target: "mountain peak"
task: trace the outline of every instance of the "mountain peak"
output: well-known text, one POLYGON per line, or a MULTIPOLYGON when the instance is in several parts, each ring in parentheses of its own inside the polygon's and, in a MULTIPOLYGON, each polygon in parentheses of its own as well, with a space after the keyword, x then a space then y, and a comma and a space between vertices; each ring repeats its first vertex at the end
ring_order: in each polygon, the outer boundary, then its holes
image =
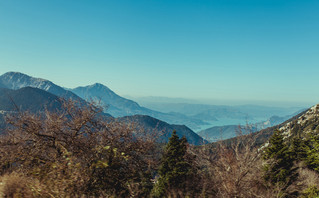
POLYGON ((87 86, 90 88, 104 89, 106 89, 110 90, 108 87, 100 83, 94 83, 94 84, 87 86))
POLYGON ((10 71, 3 74, 4 75, 27 75, 25 74, 20 72, 10 71))
POLYGON ((19 72, 8 72, 0 76, 0 87, 4 87, 10 89, 16 90, 25 87, 31 87, 41 89, 49 92, 55 95, 66 98, 70 98, 74 99, 81 100, 80 98, 73 93, 68 91, 48 80, 40 78, 36 78, 19 72))
POLYGON ((47 81, 47 80, 40 78, 35 78, 26 74, 19 72, 9 71, 11 72, 7 72, 2 75, 4 77, 9 77, 14 78, 12 77, 19 78, 26 78, 31 79, 31 78, 43 81, 47 81))
POLYGON ((23 87, 29 86, 43 89, 47 91, 51 87, 53 83, 47 80, 40 78, 35 78, 30 76, 23 73, 17 72, 7 72, 1 76, 1 81, 7 88, 12 89, 19 89, 23 87))

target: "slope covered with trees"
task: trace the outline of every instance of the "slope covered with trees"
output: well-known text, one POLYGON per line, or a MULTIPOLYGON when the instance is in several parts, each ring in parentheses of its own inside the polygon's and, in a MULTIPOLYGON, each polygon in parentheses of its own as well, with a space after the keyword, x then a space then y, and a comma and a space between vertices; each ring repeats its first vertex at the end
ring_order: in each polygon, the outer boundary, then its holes
POLYGON ((318 130, 319 106, 313 107, 296 119, 279 127, 265 144, 256 143, 262 133, 242 135, 239 130, 239 136, 235 139, 199 146, 189 145, 185 137, 180 137, 174 131, 166 145, 156 143, 156 137, 140 128, 134 128, 130 123, 106 120, 98 114, 103 110, 93 105, 85 106, 80 106, 71 101, 63 104, 62 110, 58 112, 34 113, 22 112, 13 114, 8 118, 9 126, 5 134, 0 137, 0 194, 4 197, 178 197, 224 197, 228 198, 239 197, 251 198, 260 197, 319 197, 319 164, 318 149, 319 145, 318 130))

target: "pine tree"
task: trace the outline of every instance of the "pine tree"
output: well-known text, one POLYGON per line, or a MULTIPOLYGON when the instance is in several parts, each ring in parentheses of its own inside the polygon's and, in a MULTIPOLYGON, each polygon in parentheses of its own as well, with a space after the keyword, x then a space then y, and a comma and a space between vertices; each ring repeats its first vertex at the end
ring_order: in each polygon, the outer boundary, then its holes
POLYGON ((296 162, 300 162, 305 160, 307 157, 307 149, 308 151, 307 141, 302 139, 300 136, 295 136, 292 140, 291 147, 291 151, 292 155, 296 161, 296 162))
POLYGON ((264 152, 264 159, 268 161, 265 167, 265 180, 270 182, 271 184, 275 185, 279 184, 285 188, 289 186, 296 175, 295 171, 293 168, 293 160, 292 155, 284 141, 283 136, 280 131, 276 130, 272 136, 269 141, 269 145, 267 147, 264 152))
POLYGON ((176 133, 176 131, 173 131, 172 135, 167 145, 166 145, 160 168, 159 169, 159 178, 158 182, 155 187, 153 194, 156 197, 164 197, 168 191, 185 191, 187 178, 191 175, 191 166, 189 162, 185 158, 186 153, 187 149, 187 139, 184 137, 180 139, 179 138, 176 133))
POLYGON ((309 168, 310 168, 318 172, 319 172, 319 136, 314 134, 311 134, 310 139, 310 144, 307 151, 307 157, 306 162, 309 168))

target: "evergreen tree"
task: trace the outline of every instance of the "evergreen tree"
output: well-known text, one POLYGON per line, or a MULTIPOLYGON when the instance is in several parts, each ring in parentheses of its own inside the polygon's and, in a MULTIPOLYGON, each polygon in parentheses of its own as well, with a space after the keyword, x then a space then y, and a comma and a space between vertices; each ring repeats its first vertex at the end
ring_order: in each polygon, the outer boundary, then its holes
POLYGON ((295 171, 293 168, 293 160, 292 155, 284 141, 283 136, 280 131, 276 130, 272 136, 269 141, 269 145, 267 147, 264 152, 264 159, 267 160, 267 163, 264 168, 265 168, 265 180, 270 182, 270 183, 274 185, 278 184, 284 187, 284 188, 289 186, 296 175, 295 171))
POLYGON ((158 182, 155 187, 153 194, 156 197, 164 197, 168 191, 185 191, 187 178, 191 175, 191 166, 189 162, 185 158, 186 153, 187 149, 187 139, 184 137, 180 139, 179 138, 176 133, 176 131, 173 131, 172 135, 169 140, 168 144, 166 145, 160 168, 159 169, 159 178, 158 182))
POLYGON ((307 156, 307 149, 308 151, 307 141, 302 139, 300 136, 297 136, 292 139, 291 147, 291 151, 292 155, 297 162, 300 162, 306 160, 307 156))
POLYGON ((307 157, 306 162, 309 168, 310 168, 318 172, 319 172, 319 136, 314 134, 311 134, 310 139, 310 144, 307 151, 307 157))

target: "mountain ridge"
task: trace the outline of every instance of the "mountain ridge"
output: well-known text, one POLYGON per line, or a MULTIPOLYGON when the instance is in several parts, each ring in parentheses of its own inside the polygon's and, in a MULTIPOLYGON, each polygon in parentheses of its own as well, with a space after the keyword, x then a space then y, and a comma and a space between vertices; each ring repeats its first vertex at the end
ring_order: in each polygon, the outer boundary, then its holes
POLYGON ((8 72, 0 76, 0 84, 2 84, 6 88, 16 90, 25 87, 32 87, 41 89, 58 96, 66 99, 70 99, 82 101, 80 97, 73 93, 67 90, 66 90, 50 81, 45 79, 40 78, 36 78, 19 72, 8 72))
MULTIPOLYGON (((15 90, 12 89, 0 88, 0 134, 4 131, 6 126, 5 119, 6 115, 12 114, 12 113, 28 111, 34 113, 45 112, 46 110, 53 111, 57 111, 62 110, 62 103, 61 98, 44 90, 38 88, 30 87, 25 87, 15 90)), ((135 122, 144 128, 150 131, 156 132, 162 142, 167 142, 173 130, 177 130, 180 136, 185 136, 189 141, 189 143, 197 145, 202 144, 207 142, 186 126, 174 125, 169 124, 160 120, 153 118, 149 116, 141 115, 137 115, 135 116, 128 116, 121 118, 116 119, 118 120, 135 122), (164 135, 161 134, 162 131, 166 131, 164 135), (159 125, 164 127, 158 128, 159 125)), ((115 118, 111 118, 109 115, 102 113, 104 114, 99 114, 106 120, 111 122, 115 118)))
POLYGON ((118 120, 128 122, 136 123, 138 124, 137 128, 140 127, 151 132, 155 130, 159 133, 163 134, 159 137, 161 142, 168 142, 169 138, 170 138, 173 131, 175 130, 178 136, 180 137, 185 136, 190 144, 199 145, 205 144, 209 142, 206 140, 191 130, 191 129, 184 125, 179 125, 169 124, 163 121, 157 119, 150 116, 144 115, 135 115, 131 116, 127 116, 116 119, 118 120))
POLYGON ((96 83, 91 85, 78 87, 73 89, 68 89, 70 90, 82 98, 86 100, 91 100, 103 103, 101 104, 107 106, 107 112, 116 117, 120 117, 132 115, 148 115, 171 124, 185 124, 189 127, 195 128, 201 125, 206 124, 205 122, 199 119, 174 112, 170 113, 165 113, 146 108, 141 106, 136 102, 132 100, 127 99, 118 95, 106 86, 100 83, 96 83))

